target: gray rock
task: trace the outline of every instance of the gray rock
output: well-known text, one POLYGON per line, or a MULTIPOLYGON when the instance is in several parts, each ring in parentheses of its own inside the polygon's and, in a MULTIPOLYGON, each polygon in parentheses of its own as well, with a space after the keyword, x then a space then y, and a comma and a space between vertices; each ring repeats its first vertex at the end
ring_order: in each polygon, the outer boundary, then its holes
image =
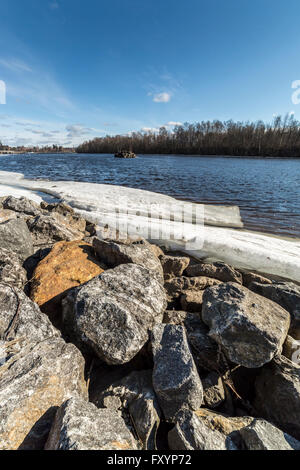
POLYGON ((281 352, 283 344, 287 335, 290 323, 290 316, 288 312, 275 303, 252 292, 246 288, 235 283, 224 283, 219 286, 206 289, 203 298, 202 319, 210 328, 209 335, 220 345, 228 358, 234 363, 250 368, 258 368, 271 361, 274 356, 281 352))
POLYGON ((189 344, 197 367, 206 371, 215 371, 223 374, 228 368, 227 360, 224 363, 224 355, 220 352, 220 347, 213 339, 209 337, 209 329, 202 321, 199 316, 193 313, 183 312, 184 311, 166 310, 164 317, 164 323, 167 323, 181 325, 185 327, 189 344))
POLYGON ((172 325, 156 325, 152 331, 151 339, 154 364, 153 375, 153 386, 166 420, 173 421, 177 413, 182 409, 190 409, 195 410, 201 406, 203 399, 203 390, 201 381, 189 347, 186 335, 185 330, 182 326, 172 325))
POLYGON ((142 239, 136 241, 129 239, 125 243, 101 240, 98 238, 94 238, 93 244, 99 260, 104 262, 108 266, 112 268, 124 264, 132 263, 135 264, 140 265, 155 273, 162 282, 163 278, 163 270, 160 262, 158 258, 154 253, 150 245, 146 240, 142 239))
POLYGON ((18 198, 16 198, 12 196, 8 196, 2 203, 4 209, 8 209, 18 213, 21 215, 30 216, 35 216, 41 213, 41 210, 38 204, 24 197, 18 198))
POLYGON ((195 291, 203 290, 208 287, 221 284, 221 281, 207 277, 199 276, 201 277, 187 277, 183 276, 181 277, 177 277, 165 282, 164 286, 167 294, 167 301, 171 302, 177 299, 182 295, 186 294, 186 292, 194 290, 195 291))
POLYGON ((171 450, 237 450, 237 448, 232 439, 216 429, 211 429, 204 420, 197 416, 197 414, 189 410, 183 410, 177 415, 176 424, 173 429, 169 432, 168 436, 169 446, 171 450))
POLYGON ((17 217, 16 213, 12 211, 7 209, 2 209, 0 206, 0 223, 2 223, 12 219, 16 219, 17 217))
POLYGON ((161 413, 152 384, 152 370, 143 370, 141 371, 134 371, 127 376, 117 381, 97 395, 94 394, 93 402, 99 407, 104 407, 111 408, 116 410, 121 409, 128 414, 128 421, 133 420, 134 428, 145 450, 151 450, 156 449, 156 435, 160 420, 161 413))
POLYGON ((85 232, 87 223, 85 219, 74 211, 73 208, 66 204, 61 202, 60 203, 48 204, 42 201, 41 207, 48 212, 52 213, 52 215, 56 216, 59 220, 70 226, 73 230, 77 230, 81 232, 85 232))
POLYGON ((270 421, 300 441, 300 366, 290 361, 283 356, 275 357, 272 362, 263 367, 255 382, 255 390, 256 394, 254 404, 257 411, 258 415, 270 421))
POLYGON ((136 450, 137 446, 136 442, 126 425, 121 415, 117 411, 109 409, 97 409, 95 405, 77 397, 68 400, 60 407, 56 414, 47 442, 45 446, 45 450, 113 450, 117 451, 124 450, 136 450))
POLYGON ((24 261, 34 253, 33 247, 32 238, 25 221, 21 219, 12 219, 7 221, 0 224, 0 233, 1 247, 17 254, 21 261, 24 261))
POLYGON ((13 356, 0 367, 0 450, 34 450, 43 449, 57 409, 64 402, 72 396, 78 395, 87 400, 87 390, 84 378, 84 359, 80 353, 74 345, 65 343, 61 338, 54 337, 34 345, 30 344, 22 348, 20 352, 13 356))
POLYGON ((260 419, 256 419, 248 427, 241 428, 240 432, 243 439, 248 450, 300 450, 300 442, 295 439, 274 426, 268 422, 264 420, 260 419))
POLYGON ((160 257, 160 261, 162 265, 164 274, 164 279, 167 280, 171 279, 175 277, 180 277, 185 269, 186 269, 190 262, 190 258, 182 256, 175 256, 161 255, 160 257))
POLYGON ((285 341, 283 346, 283 350, 282 354, 287 358, 293 362, 297 363, 295 364, 300 364, 300 341, 295 339, 288 335, 285 341))
POLYGON ((242 283, 242 274, 238 271, 232 267, 226 264, 219 262, 215 262, 213 263, 208 263, 194 264, 189 266, 186 270, 186 275, 191 277, 200 276, 204 276, 213 278, 219 280, 223 282, 233 282, 242 283))
POLYGON ((60 336, 60 333, 52 325, 46 315, 41 312, 37 304, 31 301, 20 289, 0 283, 0 339, 10 341, 24 339, 34 344, 53 336, 60 336))
POLYGON ((134 264, 126 264, 107 271, 78 288, 72 289, 63 301, 63 319, 65 332, 82 348, 87 347, 108 364, 122 364, 131 360, 142 348, 148 339, 148 331, 157 323, 161 323, 166 305, 164 289, 153 273, 144 267, 134 264))
POLYGON ((215 372, 211 372, 204 378, 202 378, 202 382, 204 393, 204 404, 208 407, 213 409, 217 407, 225 401, 225 393, 221 376, 215 372))
POLYGON ((85 233, 78 230, 68 223, 67 219, 57 213, 52 214, 40 215, 32 219, 27 220, 27 224, 30 231, 32 235, 35 246, 50 246, 59 241, 63 241, 83 240, 85 233))
POLYGON ((297 285, 291 282, 275 282, 271 284, 261 284, 256 282, 252 282, 249 287, 252 291, 269 299, 275 302, 288 311, 291 315, 291 327, 290 334, 296 339, 300 339, 300 286, 297 285))
POLYGON ((9 284, 18 288, 22 289, 27 281, 27 274, 18 256, 13 252, 0 247, 0 283, 9 284))
POLYGON ((188 291, 180 297, 180 301, 182 309, 186 311, 191 312, 198 313, 202 311, 202 307, 203 301, 204 290, 190 290, 192 291, 188 291))

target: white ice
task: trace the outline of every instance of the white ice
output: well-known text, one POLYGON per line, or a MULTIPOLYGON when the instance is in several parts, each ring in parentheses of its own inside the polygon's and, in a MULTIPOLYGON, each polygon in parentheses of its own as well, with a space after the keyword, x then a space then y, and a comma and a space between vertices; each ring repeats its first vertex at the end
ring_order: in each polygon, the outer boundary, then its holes
POLYGON ((39 202, 40 197, 36 192, 44 192, 63 200, 91 221, 95 221, 102 226, 108 226, 114 228, 125 228, 132 234, 137 233, 161 244, 168 244, 201 258, 209 257, 225 261, 235 266, 249 269, 268 274, 280 276, 300 282, 300 241, 292 238, 288 240, 281 238, 260 233, 241 230, 242 224, 238 207, 215 206, 186 203, 164 195, 142 190, 110 185, 73 182, 58 182, 25 180, 21 174, 0 172, 0 195, 14 195, 18 198, 22 195, 39 202), (180 222, 183 213, 185 224, 180 222), (116 213, 119 226, 116 227, 116 213), (203 227, 203 217, 205 222, 205 227, 203 227))

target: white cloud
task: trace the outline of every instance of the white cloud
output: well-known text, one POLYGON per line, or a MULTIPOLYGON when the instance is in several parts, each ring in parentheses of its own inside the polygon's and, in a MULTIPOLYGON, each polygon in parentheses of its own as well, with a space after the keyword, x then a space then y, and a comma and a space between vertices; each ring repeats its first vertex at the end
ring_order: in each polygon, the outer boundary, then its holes
POLYGON ((153 132, 151 133, 159 132, 159 128, 143 127, 141 130, 144 132, 153 132))
POLYGON ((165 125, 168 126, 181 126, 182 124, 181 122, 171 121, 170 121, 165 125))
POLYGON ((163 103, 169 102, 171 99, 171 94, 166 92, 161 92, 163 93, 158 93, 153 95, 153 100, 154 102, 163 103))

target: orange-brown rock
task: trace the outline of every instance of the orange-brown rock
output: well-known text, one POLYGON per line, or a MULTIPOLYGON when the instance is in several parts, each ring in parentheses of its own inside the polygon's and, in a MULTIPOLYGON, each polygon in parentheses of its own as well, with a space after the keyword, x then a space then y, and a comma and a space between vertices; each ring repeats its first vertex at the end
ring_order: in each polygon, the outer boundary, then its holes
POLYGON ((98 261, 94 255, 94 250, 92 246, 82 241, 75 241, 67 242, 63 241, 55 244, 50 252, 38 265, 34 273, 31 291, 31 299, 39 305, 42 311, 48 314, 55 324, 60 315, 61 307, 61 301, 65 294, 72 288, 80 285, 90 280, 104 271, 105 266, 98 261))

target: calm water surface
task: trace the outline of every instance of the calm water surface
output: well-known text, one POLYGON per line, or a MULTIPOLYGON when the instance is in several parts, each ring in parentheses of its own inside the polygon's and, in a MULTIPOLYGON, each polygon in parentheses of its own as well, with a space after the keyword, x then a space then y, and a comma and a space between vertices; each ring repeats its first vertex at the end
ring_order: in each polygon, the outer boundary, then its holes
POLYGON ((0 170, 19 172, 31 179, 70 180, 128 186, 168 194, 179 199, 218 204, 239 205, 246 228, 287 235, 300 236, 300 160, 286 159, 266 159, 186 156, 141 155, 135 159, 117 159, 110 155, 82 154, 56 154, 50 155, 38 154, 0 156, 0 170))

